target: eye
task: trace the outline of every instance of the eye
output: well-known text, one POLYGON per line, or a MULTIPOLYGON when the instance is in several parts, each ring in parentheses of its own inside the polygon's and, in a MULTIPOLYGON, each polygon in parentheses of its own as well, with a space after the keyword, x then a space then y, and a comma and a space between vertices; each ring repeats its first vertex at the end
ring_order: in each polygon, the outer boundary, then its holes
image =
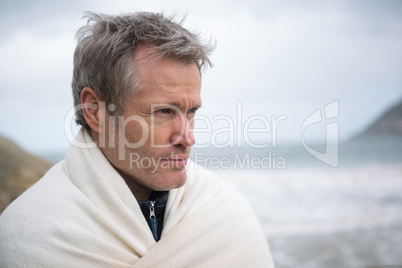
POLYGON ((155 112, 157 113, 166 114, 170 114, 173 112, 169 109, 161 109, 157 111, 155 112))
POLYGON ((198 107, 194 107, 196 108, 192 108, 188 110, 188 113, 194 113, 192 114, 196 113, 197 109, 198 111, 198 107))

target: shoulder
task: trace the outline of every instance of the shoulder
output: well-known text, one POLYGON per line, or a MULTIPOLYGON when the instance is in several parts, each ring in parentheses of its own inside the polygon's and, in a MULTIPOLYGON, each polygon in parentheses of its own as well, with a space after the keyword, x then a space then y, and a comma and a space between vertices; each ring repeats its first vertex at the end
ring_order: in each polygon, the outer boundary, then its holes
POLYGON ((57 225, 61 225, 62 219, 58 220, 57 211, 64 212, 66 207, 62 203, 69 202, 71 197, 66 196, 67 188, 73 187, 64 174, 63 161, 53 166, 40 180, 10 204, 0 216, 0 267, 8 266, 16 261, 20 258, 28 259, 33 261, 38 253, 46 252, 51 245, 43 234, 57 230, 57 225), (36 252, 31 251, 34 244, 36 252))
POLYGON ((214 206, 219 203, 223 206, 225 206, 227 211, 232 211, 233 213, 247 215, 251 217, 255 217, 253 209, 251 207, 244 197, 235 189, 220 178, 220 176, 206 169, 201 166, 191 162, 187 169, 187 176, 186 191, 190 191, 193 193, 197 193, 197 203, 202 200, 206 202, 214 202, 214 206))
MULTIPOLYGON (((197 250, 201 250, 200 244, 211 239, 213 245, 218 248, 212 252, 205 251, 205 256, 208 256, 206 263, 214 264, 217 259, 222 262, 223 256, 228 256, 227 262, 243 266, 248 265, 251 267, 273 267, 270 253, 268 243, 261 226, 251 206, 234 188, 223 181, 216 175, 200 166, 196 166, 191 162, 187 171, 188 176, 183 195, 179 207, 174 210, 176 214, 172 213, 172 217, 180 217, 179 224, 166 233, 167 237, 173 236, 180 239, 188 241, 197 241, 196 246, 197 250), (191 231, 182 231, 188 227, 191 231), (181 210, 185 210, 185 213, 180 214, 181 210), (216 251, 220 253, 215 255, 216 251)), ((168 218, 167 225, 172 220, 168 218)))
POLYGON ((5 211, 1 214, 0 221, 3 221, 11 216, 18 216, 18 215, 31 212, 33 210, 35 211, 43 206, 48 202, 48 198, 54 195, 58 195, 58 189, 64 187, 63 182, 64 171, 63 170, 63 165, 64 161, 61 161, 53 166, 41 179, 22 194, 7 207, 5 211))

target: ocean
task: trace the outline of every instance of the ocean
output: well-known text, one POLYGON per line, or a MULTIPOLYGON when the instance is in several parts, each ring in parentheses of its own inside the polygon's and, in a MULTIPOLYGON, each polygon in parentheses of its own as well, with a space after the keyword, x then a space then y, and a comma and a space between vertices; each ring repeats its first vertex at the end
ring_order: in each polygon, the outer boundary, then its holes
MULTIPOLYGON (((293 145, 276 150, 276 158, 282 156, 286 161, 286 168, 280 169, 274 166, 270 168, 248 169, 231 168, 226 170, 215 170, 223 179, 237 189, 251 204, 259 218, 268 241, 277 267, 323 267, 328 268, 351 267, 402 267, 402 143, 396 142, 375 143, 371 142, 341 144, 339 148, 339 166, 332 167, 307 154, 302 146, 293 145)), ((264 153, 253 151, 255 157, 263 157, 264 153)))

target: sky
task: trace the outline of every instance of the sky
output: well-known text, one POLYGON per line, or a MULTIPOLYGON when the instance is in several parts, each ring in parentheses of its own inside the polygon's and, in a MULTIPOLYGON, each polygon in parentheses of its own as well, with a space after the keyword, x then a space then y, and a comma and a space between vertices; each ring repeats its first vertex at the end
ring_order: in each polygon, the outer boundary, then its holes
POLYGON ((312 142, 326 141, 326 123, 333 122, 338 123, 339 141, 345 141, 363 130, 388 109, 402 100, 402 2, 397 0, 284 1, 230 0, 218 1, 128 1, 124 0, 106 1, 27 1, 0 1, 0 25, 2 34, 0 47, 0 134, 9 138, 32 153, 56 152, 64 151, 69 145, 65 132, 65 119, 73 105, 71 93, 72 59, 76 43, 75 36, 77 29, 86 23, 82 18, 85 11, 118 14, 139 11, 163 12, 168 15, 176 15, 178 21, 186 14, 184 26, 201 34, 206 41, 211 40, 216 42, 216 48, 211 57, 215 67, 204 71, 202 93, 203 107, 199 112, 200 119, 196 124, 197 129, 207 128, 205 117, 211 121, 212 131, 207 133, 196 132, 196 137, 202 144, 216 138, 216 143, 224 144, 231 135, 224 129, 235 128, 267 128, 259 133, 251 133, 249 139, 255 144, 272 144, 300 143, 302 139, 312 142), (321 108, 323 120, 303 128, 311 115, 321 108), (332 118, 325 119, 324 107, 336 103, 332 118))

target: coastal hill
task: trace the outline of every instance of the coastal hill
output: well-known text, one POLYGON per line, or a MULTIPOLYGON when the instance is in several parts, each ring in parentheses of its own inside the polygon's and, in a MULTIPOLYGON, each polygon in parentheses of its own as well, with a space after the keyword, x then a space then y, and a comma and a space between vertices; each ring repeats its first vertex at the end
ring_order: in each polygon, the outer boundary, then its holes
POLYGON ((0 136, 0 209, 0 213, 15 199, 27 189, 42 177, 51 166, 51 164, 43 161, 36 157, 27 153, 10 140, 0 136))
POLYGON ((368 140, 372 140, 376 139, 397 141, 398 140, 402 140, 402 99, 398 104, 394 106, 387 111, 379 118, 375 121, 366 129, 361 133, 353 138, 352 141, 368 140))

